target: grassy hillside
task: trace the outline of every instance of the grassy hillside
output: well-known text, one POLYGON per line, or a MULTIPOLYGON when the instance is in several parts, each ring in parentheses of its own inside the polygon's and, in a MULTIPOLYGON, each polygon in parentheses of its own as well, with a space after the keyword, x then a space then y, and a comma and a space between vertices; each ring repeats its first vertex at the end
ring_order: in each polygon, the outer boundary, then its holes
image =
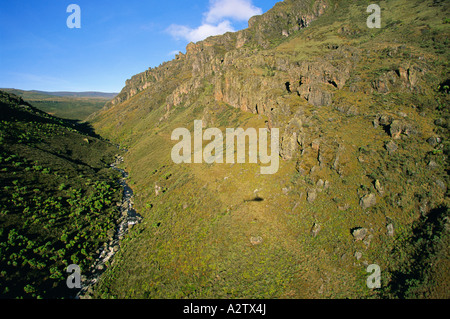
POLYGON ((238 33, 215 37, 188 46, 186 55, 133 77, 118 97, 91 121, 99 133, 129 149, 124 161, 136 196, 135 204, 145 221, 135 228, 94 292, 93 297, 116 298, 448 298, 449 284, 448 232, 449 78, 449 3, 444 1, 381 1, 382 29, 369 29, 366 25, 368 1, 316 1, 286 0, 264 15, 253 20, 249 29, 238 33), (259 164, 193 164, 175 165, 169 156, 175 143, 170 138, 174 128, 187 127, 192 133, 195 119, 202 119, 208 128, 280 127, 282 159, 277 175, 260 175, 259 164), (382 289, 369 289, 366 283, 370 263, 381 267, 382 289), (273 25, 275 32, 265 33, 273 25))
POLYGON ((13 89, 2 89, 6 92, 18 95, 36 107, 52 115, 66 119, 81 120, 85 120, 88 116, 102 108, 116 94, 111 94, 95 92, 78 93, 70 92, 54 92, 28 91, 13 89))
POLYGON ((66 287, 67 266, 74 263, 80 266, 83 275, 87 275, 90 267, 99 253, 95 252, 111 237, 110 233, 114 231, 119 214, 115 203, 121 200, 121 190, 117 182, 118 176, 109 166, 118 151, 116 147, 93 135, 89 126, 51 116, 39 110, 15 95, 0 91, 0 286, 0 294, 2 298, 49 298, 74 297, 75 293, 66 287))

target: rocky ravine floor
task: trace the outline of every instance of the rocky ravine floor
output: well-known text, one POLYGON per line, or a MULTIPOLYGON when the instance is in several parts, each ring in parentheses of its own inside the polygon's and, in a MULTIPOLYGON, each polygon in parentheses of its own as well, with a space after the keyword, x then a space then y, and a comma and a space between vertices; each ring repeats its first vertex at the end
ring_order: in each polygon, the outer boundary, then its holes
POLYGON ((128 173, 124 170, 118 167, 121 162, 123 162, 123 157, 117 155, 115 162, 110 166, 114 169, 118 171, 123 175, 119 182, 123 189, 123 195, 122 202, 118 204, 121 214, 118 226, 114 234, 106 244, 98 250, 99 257, 91 267, 89 271, 89 276, 81 276, 81 289, 77 294, 75 298, 78 299, 89 299, 92 292, 92 287, 96 284, 106 268, 105 264, 112 259, 120 248, 120 242, 130 227, 142 221, 142 216, 137 213, 133 207, 133 192, 127 183, 128 173))

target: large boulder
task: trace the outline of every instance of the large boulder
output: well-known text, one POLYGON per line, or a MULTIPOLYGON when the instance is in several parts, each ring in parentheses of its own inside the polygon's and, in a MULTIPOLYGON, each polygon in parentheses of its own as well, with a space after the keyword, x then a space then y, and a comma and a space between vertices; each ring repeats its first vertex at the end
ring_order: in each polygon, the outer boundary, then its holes
POLYGON ((366 195, 360 199, 360 204, 363 209, 366 209, 371 207, 375 205, 376 205, 376 195, 372 193, 371 193, 367 195, 366 195))
POLYGON ((397 144, 393 141, 388 141, 390 142, 386 143, 385 147, 386 149, 389 153, 389 154, 393 153, 398 150, 398 148, 397 144))
POLYGON ((351 233, 356 241, 360 241, 364 239, 368 234, 368 230, 366 228, 358 227, 354 229, 353 229, 351 233))

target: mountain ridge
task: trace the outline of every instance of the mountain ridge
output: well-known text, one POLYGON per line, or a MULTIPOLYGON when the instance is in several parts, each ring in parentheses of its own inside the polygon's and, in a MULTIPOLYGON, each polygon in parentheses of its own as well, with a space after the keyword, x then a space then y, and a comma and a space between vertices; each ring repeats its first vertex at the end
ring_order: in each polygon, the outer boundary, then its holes
MULTIPOLYGON (((212 50, 222 56, 223 50, 227 51, 241 48, 245 45, 250 45, 255 44, 263 48, 269 47, 272 45, 268 39, 276 33, 276 38, 281 38, 308 26, 316 17, 321 15, 327 6, 326 1, 313 1, 309 0, 293 1, 292 0, 277 3, 274 7, 264 14, 250 18, 248 28, 237 32, 228 32, 224 35, 212 36, 196 43, 190 42, 186 48, 186 55, 180 52, 174 60, 164 62, 158 67, 149 69, 132 77, 131 79, 126 80, 126 84, 118 96, 104 107, 107 108, 118 103, 123 102, 137 93, 149 87, 155 80, 157 81, 164 77, 164 68, 178 60, 193 57, 204 50, 211 47, 215 44, 220 44, 218 50, 212 50), (284 14, 286 9, 284 6, 293 7, 298 11, 294 15, 284 14), (307 12, 301 12, 302 8, 307 12)), ((194 63, 205 63, 209 59, 204 56, 194 63)), ((192 67, 199 70, 199 65, 192 67)))

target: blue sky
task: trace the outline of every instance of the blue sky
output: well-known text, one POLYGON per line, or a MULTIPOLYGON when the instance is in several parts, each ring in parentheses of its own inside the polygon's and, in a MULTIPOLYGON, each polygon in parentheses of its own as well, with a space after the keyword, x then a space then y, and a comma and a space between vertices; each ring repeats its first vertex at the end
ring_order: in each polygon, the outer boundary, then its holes
POLYGON ((207 36, 246 28, 249 16, 266 12, 279 0, 172 0, 168 1, 154 0, 44 0, 24 0, 18 1, 0 0, 0 88, 14 88, 26 90, 65 91, 87 91, 120 92, 126 80, 135 74, 174 58, 174 52, 185 51, 186 45, 191 41, 195 42, 207 36), (77 4, 81 10, 81 28, 68 28, 66 21, 73 12, 67 12, 67 7, 71 4, 77 4))

